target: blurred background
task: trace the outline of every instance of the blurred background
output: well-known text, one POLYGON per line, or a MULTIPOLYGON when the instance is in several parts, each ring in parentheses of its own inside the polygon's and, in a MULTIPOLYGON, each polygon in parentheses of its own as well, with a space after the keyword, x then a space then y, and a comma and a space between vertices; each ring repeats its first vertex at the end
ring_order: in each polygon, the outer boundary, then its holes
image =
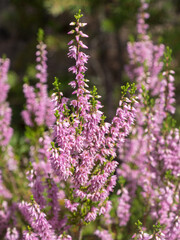
MULTIPOLYGON (((11 63, 9 75, 9 80, 11 87, 9 94, 9 99, 13 112, 12 125, 16 132, 23 132, 24 126, 20 114, 23 108, 24 100, 22 91, 23 79, 26 75, 30 80, 31 85, 36 83, 35 74, 35 62, 36 42, 38 28, 43 28, 45 32, 45 39, 48 49, 48 79, 49 89, 52 89, 52 83, 56 75, 62 83, 62 90, 67 97, 71 92, 67 84, 73 76, 66 70, 73 64, 67 57, 68 48, 67 44, 70 38, 67 34, 70 29, 69 24, 73 19, 73 15, 81 8, 84 15, 83 21, 89 24, 83 29, 90 37, 85 42, 89 47, 87 53, 91 56, 88 66, 87 78, 91 80, 89 84, 98 86, 99 95, 102 95, 102 102, 105 107, 104 110, 110 120, 117 106, 120 95, 120 88, 128 79, 124 70, 124 66, 128 63, 128 59, 126 47, 128 40, 136 36, 136 16, 139 5, 139 0, 30 0, 0 0, 0 57, 4 54, 11 59, 11 63)), ((151 16, 148 22, 150 25, 150 32, 154 41, 158 44, 162 42, 173 50, 173 61, 172 65, 176 72, 176 94, 177 108, 175 117, 179 126, 180 122, 180 17, 180 0, 151 0, 149 11, 151 16)))

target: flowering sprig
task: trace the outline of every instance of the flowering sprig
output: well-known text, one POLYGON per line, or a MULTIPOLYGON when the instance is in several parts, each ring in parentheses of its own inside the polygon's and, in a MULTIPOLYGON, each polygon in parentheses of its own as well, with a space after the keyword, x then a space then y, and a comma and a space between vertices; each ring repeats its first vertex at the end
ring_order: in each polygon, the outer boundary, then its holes
POLYGON ((15 227, 11 229, 9 228, 8 228, 5 236, 5 240, 18 240, 19 238, 19 233, 15 227))
MULTIPOLYGON (((155 45, 147 34, 148 27, 145 22, 145 16, 149 17, 146 11, 148 5, 146 1, 141 0, 141 5, 138 17, 138 24, 137 28, 139 34, 137 42, 128 43, 128 51, 130 59, 130 63, 127 69, 129 75, 132 80, 137 82, 138 95, 139 101, 136 105, 137 113, 137 119, 135 127, 132 132, 131 138, 125 143, 123 151, 120 155, 122 162, 121 169, 118 169, 118 174, 123 175, 127 182, 126 186, 131 196, 131 201, 140 201, 137 190, 141 189, 141 199, 143 196, 145 207, 144 216, 142 216, 143 223, 159 222, 165 227, 160 232, 153 235, 145 232, 143 228, 140 229, 140 233, 136 239, 166 239, 165 236, 170 239, 176 239, 179 233, 177 212, 179 199, 178 195, 179 187, 177 183, 179 180, 178 174, 179 164, 179 130, 174 128, 169 129, 167 126, 169 123, 169 114, 174 113, 174 76, 174 71, 170 69, 171 57, 171 50, 163 45, 155 45), (170 171, 171 174, 167 175, 170 171), (150 219, 148 222, 147 217, 150 219)), ((123 194, 119 199, 123 202, 123 194)))
POLYGON ((146 233, 145 229, 142 227, 142 223, 138 220, 138 222, 134 224, 136 224, 137 225, 139 232, 138 234, 134 234, 132 237, 132 239, 137 240, 148 240, 152 239, 157 240, 165 240, 167 239, 165 235, 161 232, 162 227, 159 223, 159 222, 155 225, 153 225, 153 234, 150 234, 146 233))
POLYGON ((0 85, 1 93, 2 93, 0 97, 0 147, 6 146, 8 145, 10 140, 13 133, 13 131, 11 127, 10 126, 11 117, 12 111, 10 107, 9 106, 8 102, 6 102, 8 90, 9 90, 9 86, 7 82, 7 76, 10 63, 10 60, 7 58, 0 58, 0 85))
MULTIPOLYGON (((50 164, 48 161, 50 155, 48 149, 50 148, 51 138, 51 131, 50 129, 55 120, 55 117, 53 112, 54 106, 52 100, 48 95, 47 82, 47 54, 46 45, 44 42, 44 33, 42 29, 39 29, 38 36, 38 42, 36 54, 36 58, 37 66, 36 65, 37 72, 36 76, 37 80, 35 87, 31 86, 27 83, 24 83, 23 87, 24 95, 25 93, 26 103, 25 110, 22 111, 22 116, 26 125, 26 136, 31 145, 30 150, 30 160, 33 164, 34 170, 38 172, 40 168, 46 176, 51 173, 51 169, 50 164)), ((41 173, 39 177, 39 181, 43 174, 41 173)))
POLYGON ((4 57, 0 59, 0 87, 1 91, 0 98, 0 239, 5 235, 5 239, 18 239, 19 234, 16 228, 16 223, 14 213, 15 212, 14 193, 18 194, 21 190, 16 191, 17 186, 15 181, 17 176, 16 174, 18 167, 15 157, 14 151, 12 145, 11 147, 10 142, 13 132, 13 130, 10 125, 11 119, 12 111, 7 100, 7 95, 9 90, 8 77, 8 73, 10 62, 8 58, 4 57))
MULTIPOLYGON (((51 164, 54 171, 58 176, 60 180, 65 181, 67 185, 71 190, 67 190, 67 198, 65 201, 65 206, 70 212, 70 223, 73 224, 78 222, 80 226, 87 222, 94 221, 98 215, 104 214, 106 211, 108 195, 113 191, 116 182, 116 176, 113 174, 118 164, 114 159, 116 156, 116 144, 122 143, 129 132, 134 121, 135 110, 132 105, 133 99, 129 99, 125 97, 125 92, 131 87, 128 85, 126 91, 124 88, 124 95, 116 112, 116 114, 111 123, 105 122, 105 116, 101 110, 102 106, 95 86, 92 91, 88 91, 88 81, 85 77, 85 73, 88 68, 84 65, 87 63, 89 56, 80 50, 89 48, 82 42, 81 38, 89 37, 82 32, 81 28, 87 24, 79 22, 82 15, 80 11, 75 17, 76 21, 69 24, 75 28, 68 33, 76 36, 68 43, 69 47, 68 57, 75 59, 75 65, 68 69, 75 75, 75 79, 68 84, 74 89, 72 94, 75 95, 74 99, 68 99, 64 97, 62 93, 57 92, 54 96, 56 121, 54 128, 54 136, 55 140, 52 144, 51 153, 51 164)), ((57 90, 59 87, 56 79, 54 85, 57 90)))
MULTIPOLYGON (((42 239, 47 240, 53 240, 57 239, 51 225, 50 225, 46 219, 46 215, 42 212, 41 211, 38 204, 32 199, 32 203, 23 202, 19 204, 19 208, 21 212, 25 218, 31 225, 36 234, 42 239)), ((27 239, 27 233, 23 233, 26 237, 27 239)))
MULTIPOLYGON (((32 240, 43 239, 66 240, 86 238, 83 226, 93 221, 97 220, 99 230, 93 229, 94 235, 103 240, 108 239, 133 239, 178 240, 180 235, 180 219, 179 215, 180 203, 180 173, 180 134, 171 115, 175 111, 174 104, 174 72, 171 68, 171 50, 162 44, 156 46, 147 33, 148 26, 145 20, 150 16, 146 11, 148 5, 145 0, 141 0, 141 5, 138 16, 138 38, 137 42, 128 43, 128 51, 130 62, 127 70, 131 80, 136 81, 138 100, 133 96, 136 88, 135 84, 127 84, 121 87, 121 99, 115 115, 111 122, 107 122, 102 107, 96 86, 89 90, 88 81, 85 76, 89 57, 84 51, 88 48, 81 39, 89 37, 81 30, 87 24, 79 22, 82 16, 80 11, 75 16, 76 21, 69 24, 75 28, 68 33, 75 36, 69 43, 69 57, 75 60, 75 64, 68 70, 74 74, 74 79, 68 84, 73 88, 72 97, 67 98, 62 95, 60 81, 55 78, 52 102, 48 96, 46 82, 47 76, 46 53, 46 47, 43 42, 43 32, 39 31, 37 51, 37 76, 38 82, 34 88, 25 83, 24 89, 27 100, 27 106, 23 114, 25 123, 29 126, 26 131, 26 136, 30 144, 29 165, 27 176, 30 189, 27 190, 26 182, 22 181, 23 173, 19 174, 17 185, 12 177, 14 170, 18 171, 17 165, 14 166, 12 147, 8 145, 11 133, 10 122, 11 111, 6 101, 7 93, 9 87, 7 83, 8 59, 0 59, 0 85, 3 91, 0 97, 0 110, 6 114, 1 116, 2 124, 0 128, 0 147, 1 167, 6 160, 5 168, 0 169, 0 219, 0 239, 21 239, 32 240), (19 185, 25 186, 26 194, 19 192, 19 185), (130 230, 134 232, 134 218, 138 229, 133 236, 130 230), (54 112, 48 110, 49 102, 54 108, 54 112), (26 202, 31 191, 33 195, 30 202, 26 202), (49 128, 53 125, 53 138, 49 128), (25 201, 15 202, 23 197, 25 201), (9 191, 11 183, 13 183, 12 191, 9 191), (52 124, 56 117, 56 124, 52 124), (137 119, 134 125, 135 114, 137 119), (28 230, 24 230, 25 224, 28 230)), ((97 225, 91 224, 92 228, 97 225)))
POLYGON ((107 230, 101 229, 103 230, 97 230, 95 231, 95 235, 98 236, 99 239, 104 240, 113 240, 112 236, 107 230))
POLYGON ((24 120, 26 125, 32 127, 41 126, 45 126, 50 127, 54 122, 55 121, 53 113, 53 105, 51 100, 48 96, 47 89, 47 83, 46 85, 47 79, 47 54, 46 45, 43 41, 43 31, 41 28, 38 33, 38 42, 36 54, 37 67, 36 65, 37 72, 36 77, 38 81, 35 88, 32 86, 28 85, 28 83, 24 83, 23 88, 24 93, 26 100, 26 106, 25 110, 22 111, 22 116, 24 120))
MULTIPOLYGON (((36 55, 37 67, 36 65, 37 72, 36 77, 38 81, 35 87, 33 87, 25 83, 24 88, 26 99, 26 109, 22 113, 25 122, 28 126, 26 128, 26 136, 30 145, 29 168, 26 175, 29 182, 29 186, 33 195, 33 200, 31 204, 23 202, 19 205, 23 215, 25 216, 30 206, 36 210, 48 225, 54 231, 52 239, 56 239, 59 237, 54 234, 56 230, 60 233, 62 225, 65 225, 66 221, 62 219, 59 219, 59 213, 60 209, 58 199, 59 190, 55 182, 51 167, 49 160, 50 155, 49 150, 51 143, 52 134, 51 133, 51 127, 55 120, 53 109, 54 107, 52 99, 48 97, 47 86, 47 56, 46 46, 43 41, 43 31, 39 29, 38 38, 38 42, 36 55), (27 210, 25 213, 23 209, 27 210)), ((38 238, 40 237, 44 239, 35 227, 34 223, 30 217, 32 215, 29 211, 27 220, 29 225, 35 230, 35 233, 31 231, 24 231, 23 235, 25 239, 38 238)), ((51 239, 51 233, 45 237, 51 239)), ((33 219, 38 221, 38 214, 33 219)))

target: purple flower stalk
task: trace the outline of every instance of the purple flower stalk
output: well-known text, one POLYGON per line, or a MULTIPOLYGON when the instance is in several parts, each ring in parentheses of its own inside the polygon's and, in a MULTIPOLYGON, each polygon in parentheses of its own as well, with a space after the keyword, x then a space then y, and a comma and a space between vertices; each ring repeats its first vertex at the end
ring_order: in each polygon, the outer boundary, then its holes
POLYGON ((18 240, 19 238, 19 234, 16 228, 11 228, 13 229, 8 228, 5 236, 5 240, 18 240))
POLYGON ((23 240, 39 240, 38 235, 32 232, 24 231, 23 232, 23 240))
POLYGON ((7 82, 7 75, 9 67, 10 62, 9 59, 4 59, 0 58, 0 85, 1 93, 2 93, 0 97, 0 145, 1 147, 6 146, 7 146, 11 138, 13 131, 11 127, 10 128, 10 124, 12 112, 11 108, 9 106, 8 102, 6 102, 8 90, 9 90, 9 86, 7 82))
POLYGON ((132 101, 124 97, 119 106, 111 123, 105 122, 103 113, 101 110, 102 106, 99 100, 100 96, 98 95, 95 86, 92 92, 88 90, 88 80, 85 78, 86 66, 89 56, 80 49, 87 49, 87 47, 80 38, 89 37, 80 30, 86 24, 80 23, 79 19, 83 15, 79 14, 75 16, 77 21, 69 24, 76 27, 68 33, 75 34, 74 39, 69 42, 69 50, 68 57, 75 59, 75 65, 68 69, 75 75, 75 80, 71 81, 69 85, 74 89, 72 94, 76 96, 71 100, 63 97, 62 93, 57 92, 54 97, 57 121, 54 127, 54 139, 55 144, 52 144, 51 156, 50 160, 54 171, 60 179, 70 184, 71 191, 69 193, 65 205, 71 212, 76 213, 82 222, 83 218, 85 222, 94 221, 98 215, 102 214, 101 209, 105 206, 109 195, 113 190, 116 183, 116 176, 113 174, 118 164, 114 159, 116 156, 116 150, 115 145, 123 142, 125 138, 129 133, 134 120, 135 110, 132 106, 132 101), (89 208, 89 203, 92 206, 89 208))
MULTIPOLYGON (((146 10, 149 4, 142 0, 140 11, 138 15, 138 28, 139 38, 137 42, 128 43, 128 51, 130 59, 130 65, 126 68, 131 79, 137 81, 138 95, 139 101, 136 105, 137 111, 136 124, 132 132, 131 138, 126 141, 124 145, 124 149, 120 149, 120 155, 122 162, 121 169, 118 169, 118 175, 123 175, 127 182, 127 188, 133 200, 136 196, 136 190, 139 185, 142 189, 141 194, 144 198, 147 208, 148 213, 154 222, 159 221, 161 225, 165 226, 160 237, 154 239, 171 239, 175 240, 178 234, 180 234, 178 226, 178 220, 174 221, 178 215, 179 201, 178 192, 179 194, 178 173, 180 156, 179 158, 180 145, 179 130, 173 128, 169 131, 167 127, 170 112, 174 113, 174 76, 174 71, 170 70, 171 51, 167 47, 166 52, 164 45, 155 45, 148 35, 146 30, 148 27, 145 22, 144 16, 148 16, 146 10), (131 168, 132 164, 136 168, 131 168)), ((154 236, 141 232, 138 239, 152 239, 154 236)), ((123 194, 119 200, 123 201, 123 194)))
MULTIPOLYGON (((23 202, 19 204, 19 208, 21 212, 25 218, 29 223, 30 224, 37 235, 39 237, 44 240, 53 240, 57 239, 51 225, 50 225, 46 219, 46 215, 42 212, 41 211, 39 205, 34 201, 32 205, 32 203, 28 203, 23 201, 23 202)), ((27 239, 27 236, 26 237, 27 239)))
POLYGON ((130 200, 131 198, 130 197, 127 189, 125 187, 122 191, 122 195, 121 196, 118 200, 119 202, 118 201, 117 215, 119 219, 119 225, 122 226, 126 226, 126 225, 129 220, 131 214, 130 213, 130 207, 131 209, 130 200))
POLYGON ((113 240, 112 235, 106 230, 96 230, 95 233, 96 237, 97 235, 99 239, 104 240, 113 240))
POLYGON ((6 199, 11 199, 12 197, 12 195, 6 187, 4 186, 2 178, 2 173, 0 169, 0 197, 2 197, 6 199))
POLYGON ((54 108, 53 104, 50 98, 48 97, 47 86, 46 81, 47 83, 47 53, 46 46, 43 42, 42 39, 39 39, 39 43, 37 46, 36 58, 37 64, 36 68, 38 72, 36 75, 37 79, 39 80, 36 85, 36 88, 25 83, 23 87, 24 94, 26 99, 26 109, 22 112, 22 116, 26 125, 33 127, 34 126, 39 126, 43 125, 48 127, 52 125, 54 123, 55 119, 53 112, 53 108, 54 108))

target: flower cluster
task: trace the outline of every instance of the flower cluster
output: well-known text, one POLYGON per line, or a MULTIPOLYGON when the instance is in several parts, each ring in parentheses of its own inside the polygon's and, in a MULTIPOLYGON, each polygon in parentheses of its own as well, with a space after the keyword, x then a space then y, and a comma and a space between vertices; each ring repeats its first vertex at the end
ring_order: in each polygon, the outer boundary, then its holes
POLYGON ((53 105, 51 100, 48 96, 47 89, 47 63, 46 65, 47 58, 46 54, 47 56, 46 46, 43 41, 43 34, 42 30, 39 30, 39 35, 38 39, 39 43, 37 46, 36 58, 37 64, 36 68, 38 72, 36 75, 37 79, 39 80, 36 85, 36 88, 25 83, 23 87, 24 94, 26 99, 26 109, 22 111, 22 116, 26 125, 31 127, 36 126, 40 126, 44 125, 49 127, 50 126, 54 123, 55 119, 53 113, 53 105))
POLYGON ((131 207, 130 203, 130 199, 131 199, 129 195, 128 191, 125 187, 122 192, 122 194, 120 198, 118 199, 119 203, 118 201, 117 215, 119 219, 119 225, 122 226, 126 226, 127 222, 129 221, 130 215, 130 207, 131 207))
POLYGON ((100 238, 102 240, 112 240, 113 239, 110 233, 106 230, 96 230, 95 233, 96 237, 97 235, 99 239, 100 238))
MULTIPOLYGON (((129 75, 132 80, 137 82, 138 94, 139 101, 136 105, 137 115, 137 121, 132 133, 131 139, 127 140, 122 151, 120 148, 120 157, 122 161, 121 167, 118 171, 118 174, 126 179, 128 191, 132 197, 131 202, 138 198, 137 193, 141 187, 141 195, 144 199, 146 207, 146 214, 149 214, 154 222, 159 222, 164 228, 161 236, 153 239, 178 239, 176 236, 180 234, 178 224, 179 219, 178 217, 179 187, 178 183, 179 175, 179 144, 180 140, 179 135, 179 130, 174 128, 171 123, 174 122, 169 115, 175 112, 174 103, 174 71, 170 70, 171 52, 169 48, 165 49, 164 45, 155 45, 147 34, 148 25, 146 24, 144 19, 150 16, 145 12, 149 5, 143 0, 142 0, 140 10, 138 16, 138 23, 137 27, 139 36, 137 42, 128 43, 128 51, 130 59, 130 63, 127 69, 129 75), (171 125, 171 129, 166 127, 171 125)), ((152 239, 152 236, 142 231, 137 239, 152 239)), ((122 195, 119 200, 127 204, 122 195)))
POLYGON ((0 147, 7 146, 10 140, 13 133, 13 131, 11 127, 10 126, 11 116, 12 112, 10 107, 9 106, 8 102, 6 102, 8 90, 9 90, 9 86, 7 82, 7 75, 9 67, 10 62, 9 59, 5 58, 7 59, 0 58, 0 87, 1 91, 0 100, 0 147))
MULTIPOLYGON (((33 204, 25 202, 23 202, 19 204, 19 208, 23 215, 26 219, 31 225, 36 234, 42 239, 47 240, 53 240, 57 239, 51 225, 50 225, 46 219, 46 215, 42 212, 40 210, 39 206, 34 201, 33 204)), ((26 235, 26 239, 28 239, 27 234, 26 235)), ((32 238, 32 236, 30 236, 29 239, 32 238)))
POLYGON ((89 37, 80 30, 87 23, 80 23, 81 13, 75 15, 76 21, 69 24, 76 27, 68 33, 74 34, 75 38, 69 42, 69 50, 68 57, 75 59, 75 65, 68 69, 75 74, 75 80, 71 81, 70 85, 74 90, 72 94, 75 95, 74 99, 70 99, 63 97, 62 93, 57 92, 54 97, 57 121, 54 127, 54 143, 52 143, 51 157, 50 159, 52 167, 60 180, 64 180, 70 186, 71 190, 68 195, 65 206, 73 213, 76 220, 80 217, 79 222, 83 221, 87 222, 94 221, 98 215, 106 213, 106 202, 110 193, 116 184, 116 176, 113 174, 118 164, 114 159, 116 156, 116 144, 121 144, 129 133, 134 120, 135 110, 132 105, 133 100, 124 97, 120 103, 115 115, 111 123, 105 122, 105 118, 103 114, 101 102, 97 99, 101 98, 97 93, 96 87, 91 91, 88 90, 88 81, 85 77, 85 73, 87 69, 85 65, 90 57, 80 49, 87 49, 87 46, 82 42, 81 38, 89 37))
POLYGON ((23 155, 18 156, 19 164, 15 161, 16 156, 13 152, 13 148, 9 144, 12 133, 10 125, 11 115, 11 110, 6 100, 9 87, 7 83, 7 76, 9 65, 9 59, 0 59, 0 87, 2 91, 0 98, 0 222, 0 239, 11 240, 50 240, 94 239, 111 240, 116 239, 153 240, 180 240, 180 184, 180 134, 171 115, 175 112, 174 101, 174 72, 171 68, 171 50, 163 45, 154 44, 147 31, 149 26, 145 21, 150 15, 146 12, 149 6, 145 0, 141 0, 141 4, 137 18, 137 27, 138 37, 137 41, 129 42, 127 48, 130 62, 126 69, 130 79, 136 83, 137 89, 137 97, 134 96, 136 84, 121 86, 121 99, 115 114, 110 123, 105 120, 100 99, 95 86, 90 92, 85 74, 89 57, 83 50, 88 50, 82 39, 89 37, 82 30, 86 24, 80 21, 82 15, 80 10, 75 16, 76 21, 69 23, 73 28, 68 34, 75 36, 68 44, 69 48, 68 56, 76 63, 68 70, 74 74, 73 80, 69 84, 73 90, 70 98, 65 97, 61 91, 59 81, 55 77, 53 98, 48 97, 47 86, 47 56, 46 46, 43 41, 43 34, 41 30, 38 35, 38 43, 36 55, 37 67, 37 84, 33 87, 25 83, 24 90, 26 101, 26 106, 22 114, 26 127, 26 144, 29 143, 29 149, 26 160, 23 155), (89 230, 87 224, 91 224, 89 230))
POLYGON ((2 173, 0 170, 0 197, 2 197, 6 199, 10 199, 12 196, 12 195, 4 185, 2 179, 2 173))

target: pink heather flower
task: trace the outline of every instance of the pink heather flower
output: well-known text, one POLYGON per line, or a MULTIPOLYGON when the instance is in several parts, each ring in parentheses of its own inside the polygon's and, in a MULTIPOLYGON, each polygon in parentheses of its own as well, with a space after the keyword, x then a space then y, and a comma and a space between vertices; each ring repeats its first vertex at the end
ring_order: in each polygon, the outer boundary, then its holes
POLYGON ((0 213, 0 233, 4 232, 8 227, 8 225, 12 215, 12 208, 9 207, 7 202, 5 201, 3 201, 1 206, 0 213))
POLYGON ((51 145, 51 139, 50 132, 47 131, 46 133, 45 131, 39 139, 38 143, 38 147, 31 146, 30 151, 30 160, 32 163, 33 168, 37 173, 41 172, 40 175, 42 175, 42 169, 46 177, 48 174, 52 174, 52 170, 51 165, 49 160, 50 154, 49 150, 51 145), (38 163, 37 160, 37 156, 38 158, 38 163))
POLYGON ((88 24, 86 23, 79 23, 79 26, 82 27, 86 26, 88 24))
POLYGON ((68 34, 74 34, 75 32, 76 31, 72 30, 67 33, 68 34))
MULTIPOLYGON (((127 68, 128 74, 132 80, 137 82, 138 94, 139 101, 135 106, 137 110, 136 120, 136 124, 132 132, 132 137, 124 142, 124 147, 119 149, 120 154, 120 158, 122 162, 121 167, 118 171, 118 175, 123 175, 127 182, 126 186, 129 196, 136 197, 136 190, 139 185, 142 189, 141 194, 148 205, 151 217, 154 221, 158 221, 166 226, 161 233, 155 237, 144 232, 140 232, 137 239, 169 239, 176 240, 179 233, 178 220, 175 221, 178 212, 176 203, 179 202, 179 186, 173 182, 167 180, 166 175, 169 170, 173 177, 178 179, 179 165, 179 143, 180 141, 178 129, 167 130, 162 128, 166 123, 168 113, 174 113, 174 98, 173 71, 167 69, 167 64, 164 65, 162 58, 164 54, 164 45, 155 45, 147 34, 147 29, 144 17, 147 16, 144 11, 147 7, 143 7, 144 2, 143 0, 138 16, 138 29, 139 37, 137 42, 128 43, 128 52, 130 60, 130 64, 127 68), (149 96, 149 102, 146 101, 149 96), (132 164, 135 168, 131 168, 132 164), (164 72, 161 71, 165 68, 164 72), (142 90, 142 84, 144 87, 142 90)), ((128 205, 119 211, 121 218, 127 220, 129 217, 130 202, 128 197, 124 202, 123 195, 119 199, 121 205, 126 204, 128 205), (123 215, 123 209, 128 210, 123 215)))
POLYGON ((31 226, 37 235, 38 236, 44 240, 55 240, 56 238, 54 231, 52 230, 52 226, 50 225, 46 219, 46 215, 42 212, 41 211, 38 204, 34 203, 33 204, 22 201, 24 202, 20 203, 19 204, 19 208, 21 212, 25 218, 31 226))
POLYGON ((31 191, 32 189, 33 196, 37 203, 40 205, 41 209, 45 207, 46 203, 45 199, 44 198, 43 193, 45 189, 45 186, 44 186, 41 178, 43 177, 41 175, 37 175, 35 172, 33 181, 30 182, 31 186, 31 191))
POLYGON ((163 233, 161 231, 152 235, 151 235, 147 233, 146 234, 142 228, 139 233, 140 234, 134 234, 132 237, 132 239, 141 240, 147 240, 151 239, 160 240, 165 240, 167 239, 163 233))
POLYGON ((70 46, 69 49, 68 57, 73 58, 76 60, 77 47, 75 46, 70 46))
POLYGON ((8 145, 6 151, 5 159, 7 163, 7 167, 9 171, 16 171, 17 169, 17 162, 16 162, 12 146, 8 145))
POLYGON ((113 240, 112 235, 106 230, 96 230, 94 234, 97 236, 99 237, 97 238, 100 238, 102 240, 113 240))
POLYGON ((76 88, 76 82, 74 81, 70 82, 69 84, 72 88, 76 88))
POLYGON ((84 34, 81 30, 79 33, 81 37, 87 37, 85 38, 90 37, 86 34, 84 34))
POLYGON ((63 235, 61 234, 58 238, 57 240, 72 240, 72 237, 69 235, 63 235))
MULTIPOLYGON (((102 104, 99 100, 100 97, 95 90, 91 92, 88 89, 87 79, 85 79, 85 73, 88 69, 85 65, 89 59, 88 55, 81 51, 81 48, 87 48, 80 38, 88 36, 81 32, 78 27, 82 26, 78 20, 75 29, 75 37, 69 47, 68 57, 75 59, 75 65, 69 68, 75 75, 75 79, 68 84, 75 89, 72 93, 75 98, 71 100, 63 97, 62 93, 60 95, 54 95, 55 110, 58 111, 58 117, 54 129, 54 141, 56 144, 52 147, 50 159, 53 170, 60 180, 70 181, 74 197, 78 197, 81 199, 79 205, 75 202, 71 201, 67 198, 64 205, 71 211, 78 211, 80 205, 89 200, 94 202, 98 202, 102 213, 106 203, 105 202, 116 184, 116 178, 113 174, 118 164, 117 162, 113 160, 116 156, 116 144, 122 143, 131 130, 131 126, 134 122, 135 112, 130 99, 124 99, 122 105, 118 107, 116 114, 111 123, 103 122, 102 104)), ((85 214, 84 221, 94 221, 99 213, 99 208, 92 206, 91 210, 85 214)))
POLYGON ((83 48, 87 49, 88 47, 81 41, 79 41, 79 45, 83 48))
POLYGON ((11 228, 13 229, 8 228, 5 236, 5 240, 18 240, 19 238, 19 234, 16 228, 11 228))
POLYGON ((132 239, 136 238, 134 239, 141 240, 149 240, 153 238, 153 236, 148 234, 149 233, 145 233, 142 231, 141 230, 139 235, 134 235, 133 234, 132 239))
POLYGON ((77 206, 78 208, 79 203, 75 203, 71 204, 71 202, 67 199, 65 199, 65 206, 68 210, 69 209, 70 212, 77 211, 77 206))
POLYGON ((32 232, 24 231, 23 232, 23 240, 39 240, 39 239, 38 235, 32 232))
POLYGON ((1 90, 0 103, 6 102, 4 101, 7 99, 8 89, 9 91, 9 86, 7 82, 7 76, 10 63, 10 61, 7 57, 6 59, 0 58, 0 88, 1 90))
POLYGON ((107 201, 105 205, 101 207, 99 206, 100 207, 99 214, 100 215, 102 214, 104 218, 104 221, 106 225, 107 226, 112 224, 112 219, 110 215, 110 212, 112 208, 112 203, 111 201, 107 201))
POLYGON ((12 197, 12 195, 9 191, 4 185, 3 182, 1 169, 0 172, 0 196, 7 199, 11 199, 12 197))
POLYGON ((76 22, 72 22, 68 25, 73 26, 77 25, 76 24, 76 22))
POLYGON ((126 226, 128 221, 129 221, 130 217, 130 207, 131 209, 130 200, 131 198, 130 197, 127 189, 125 187, 122 191, 122 195, 121 196, 118 200, 119 202, 118 201, 117 215, 119 219, 119 226, 126 226))
POLYGON ((11 108, 9 106, 8 102, 6 102, 7 95, 9 88, 9 86, 7 82, 7 76, 10 62, 9 59, 4 59, 0 58, 0 87, 1 91, 0 102, 0 146, 7 146, 11 138, 13 131, 11 127, 10 128, 10 124, 12 112, 11 108))
MULTIPOLYGON (((35 145, 30 138, 31 145, 30 150, 30 160, 32 164, 33 169, 27 172, 27 176, 32 193, 35 200, 41 210, 48 206, 52 208, 47 212, 48 216, 48 221, 45 219, 49 225, 54 231, 57 227, 61 228, 60 220, 58 219, 59 215, 59 206, 57 198, 58 189, 54 182, 48 184, 44 181, 49 177, 47 176, 52 174, 52 178, 53 177, 51 165, 49 161, 50 154, 49 150, 51 146, 51 132, 49 129, 51 127, 55 120, 54 111, 54 103, 51 98, 48 97, 47 84, 47 55, 46 46, 41 40, 37 46, 36 58, 37 64, 36 68, 37 72, 36 77, 38 80, 35 87, 30 86, 27 84, 23 84, 24 92, 26 99, 26 109, 22 113, 25 123, 33 129, 35 126, 39 130, 42 126, 48 129, 46 132, 38 131, 41 133, 39 139, 36 139, 35 145), (50 202, 48 202, 46 198, 44 193, 47 193, 47 197, 49 198, 50 202)), ((51 232, 47 237, 45 233, 45 237, 50 238, 51 232)), ((39 237, 39 233, 34 229, 38 237, 39 237)), ((27 238, 32 236, 27 234, 27 238)), ((40 213, 43 219, 43 213, 40 213)))
POLYGON ((98 209, 94 207, 93 207, 90 212, 89 211, 84 220, 87 222, 90 222, 95 220, 97 216, 98 209))
POLYGON ((35 77, 39 80, 38 81, 35 88, 25 83, 23 86, 23 90, 26 100, 26 109, 22 111, 22 116, 26 125, 32 127, 35 125, 39 126, 42 125, 49 127, 54 123, 55 119, 53 112, 53 108, 54 108, 52 100, 48 97, 47 86, 46 81, 47 83, 47 55, 46 46, 41 40, 37 46, 37 50, 36 55, 38 56, 36 60, 37 60, 37 64, 36 68, 38 72, 35 77))
POLYGON ((147 30, 149 26, 145 23, 145 19, 149 18, 149 14, 145 12, 144 11, 148 8, 148 4, 146 2, 145 4, 143 0, 141 2, 141 6, 139 10, 138 17, 137 15, 138 20, 137 29, 138 34, 141 34, 139 35, 143 38, 142 39, 146 40, 148 39, 147 30))
POLYGON ((48 220, 51 225, 54 228, 52 229, 56 229, 60 228, 61 225, 59 219, 59 212, 60 210, 59 201, 57 200, 61 199, 62 199, 63 196, 58 193, 59 190, 56 184, 53 180, 52 178, 48 178, 47 181, 47 191, 48 199, 50 199, 49 206, 51 206, 51 208, 49 212, 47 213, 52 217, 48 220), (61 197, 61 198, 57 199, 59 198, 57 197, 61 197))

